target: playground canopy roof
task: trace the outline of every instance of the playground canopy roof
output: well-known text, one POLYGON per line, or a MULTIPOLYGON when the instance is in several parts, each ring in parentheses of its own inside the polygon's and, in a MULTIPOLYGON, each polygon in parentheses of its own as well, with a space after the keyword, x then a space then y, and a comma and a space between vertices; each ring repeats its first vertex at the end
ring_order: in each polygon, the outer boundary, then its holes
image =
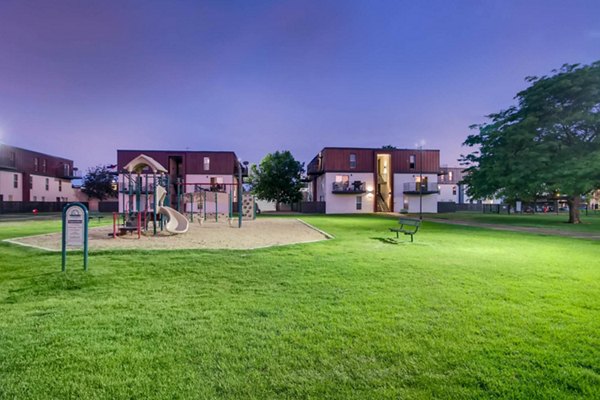
POLYGON ((148 167, 155 173, 159 172, 164 173, 168 172, 162 165, 151 157, 144 154, 141 154, 132 160, 123 168, 129 172, 141 173, 144 168, 148 167))

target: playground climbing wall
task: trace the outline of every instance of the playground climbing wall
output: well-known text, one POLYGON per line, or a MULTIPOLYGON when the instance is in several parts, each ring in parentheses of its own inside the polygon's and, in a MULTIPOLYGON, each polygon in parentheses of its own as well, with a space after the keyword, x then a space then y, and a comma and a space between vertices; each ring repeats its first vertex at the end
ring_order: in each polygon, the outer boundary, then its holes
POLYGON ((250 219, 255 219, 255 200, 253 195, 249 194, 243 194, 242 199, 242 217, 247 220, 250 219))

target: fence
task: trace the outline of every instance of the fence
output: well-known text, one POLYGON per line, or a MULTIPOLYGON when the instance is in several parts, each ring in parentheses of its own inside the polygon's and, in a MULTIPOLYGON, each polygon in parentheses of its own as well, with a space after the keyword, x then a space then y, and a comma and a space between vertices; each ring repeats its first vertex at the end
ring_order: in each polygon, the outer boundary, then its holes
MULTIPOLYGON (((61 212, 66 202, 31 202, 9 201, 0 201, 0 214, 17 213, 29 213, 36 209, 40 212, 61 212)), ((82 202, 87 207, 89 206, 88 202, 82 202)))
POLYGON ((98 212, 118 212, 119 210, 119 202, 117 201, 102 201, 98 203, 98 212))
POLYGON ((437 212, 439 213, 462 212, 462 211, 477 212, 484 212, 484 207, 491 205, 477 204, 471 204, 469 203, 459 204, 452 202, 438 202, 437 212))
POLYGON ((326 202, 320 201, 322 202, 302 202, 294 203, 291 208, 292 211, 309 214, 324 214, 326 209, 325 208, 326 202))

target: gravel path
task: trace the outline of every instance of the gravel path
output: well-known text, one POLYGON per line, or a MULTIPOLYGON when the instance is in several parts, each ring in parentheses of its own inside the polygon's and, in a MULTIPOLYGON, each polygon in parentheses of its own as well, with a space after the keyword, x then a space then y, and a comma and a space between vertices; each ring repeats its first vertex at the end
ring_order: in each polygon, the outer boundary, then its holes
MULTIPOLYGON (((145 235, 138 239, 137 234, 127 235, 113 239, 112 234, 112 226, 93 228, 89 229, 89 250, 129 249, 152 250, 162 249, 166 250, 177 249, 251 249, 281 245, 312 242, 325 240, 331 237, 306 223, 297 219, 289 218, 266 218, 249 221, 244 221, 241 229, 237 228, 237 220, 230 226, 226 221, 220 222, 191 223, 188 233, 177 235, 172 235, 166 232, 160 232, 157 236, 145 235)), ((61 251, 61 233, 53 233, 6 240, 12 243, 54 251, 61 251)))

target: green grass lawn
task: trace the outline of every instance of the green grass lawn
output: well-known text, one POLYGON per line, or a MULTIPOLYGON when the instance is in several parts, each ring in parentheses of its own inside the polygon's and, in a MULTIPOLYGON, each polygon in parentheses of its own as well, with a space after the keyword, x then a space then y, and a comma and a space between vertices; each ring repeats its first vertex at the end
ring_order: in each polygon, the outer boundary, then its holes
POLYGON ((582 224, 568 224, 568 215, 564 213, 556 214, 552 213, 522 214, 499 214, 475 212, 461 212, 429 215, 428 217, 452 220, 470 221, 480 223, 532 227, 557 230, 587 232, 596 232, 600 234, 600 213, 589 212, 588 216, 582 211, 581 216, 582 224))
MULTIPOLYGON (((337 237, 329 241, 249 251, 100 252, 90 255, 90 272, 84 273, 73 255, 68 273, 60 274, 60 255, 2 243, 0 249, 0 398, 38 399, 63 398, 147 399, 152 398, 310 399, 445 398, 600 398, 600 242, 425 223, 412 244, 386 231, 396 220, 384 217, 318 217, 304 219, 337 237)), ((59 229, 57 222, 29 223, 13 227, 0 223, 0 236, 6 237, 59 229)))

